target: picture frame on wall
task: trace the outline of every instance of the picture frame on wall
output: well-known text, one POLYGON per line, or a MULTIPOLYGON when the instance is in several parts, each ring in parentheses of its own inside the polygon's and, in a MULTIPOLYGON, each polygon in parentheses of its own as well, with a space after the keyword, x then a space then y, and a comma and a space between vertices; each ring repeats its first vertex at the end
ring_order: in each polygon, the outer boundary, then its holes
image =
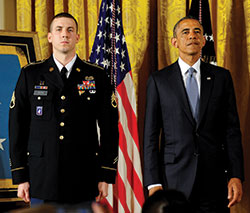
POLYGON ((9 104, 19 76, 21 68, 29 63, 41 60, 41 54, 38 36, 36 32, 7 31, 0 30, 0 169, 0 202, 16 201, 20 199, 17 198, 17 185, 13 185, 11 177, 9 154, 8 122, 9 108, 9 104))

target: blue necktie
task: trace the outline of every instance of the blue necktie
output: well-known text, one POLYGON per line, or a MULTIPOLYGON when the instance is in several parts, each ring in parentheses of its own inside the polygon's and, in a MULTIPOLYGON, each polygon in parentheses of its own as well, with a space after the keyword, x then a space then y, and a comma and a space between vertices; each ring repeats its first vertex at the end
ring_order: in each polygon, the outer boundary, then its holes
POLYGON ((199 95, 197 82, 195 77, 194 74, 197 71, 194 68, 190 67, 187 72, 188 76, 186 80, 186 90, 188 95, 189 101, 191 108, 193 116, 197 122, 198 119, 199 103, 199 95))

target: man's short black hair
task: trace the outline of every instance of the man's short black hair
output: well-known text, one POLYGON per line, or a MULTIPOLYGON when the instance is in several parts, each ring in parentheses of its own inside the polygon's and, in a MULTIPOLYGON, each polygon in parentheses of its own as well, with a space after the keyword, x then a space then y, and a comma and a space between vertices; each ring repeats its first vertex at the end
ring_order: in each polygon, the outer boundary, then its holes
POLYGON ((181 22, 184 20, 191 19, 195 20, 199 22, 203 30, 203 28, 202 24, 196 17, 189 15, 187 16, 186 16, 180 19, 175 25, 173 29, 173 37, 176 38, 176 31, 179 24, 181 22))
POLYGON ((61 12, 63 13, 60 13, 54 16, 51 21, 50 28, 50 32, 52 29, 51 28, 53 20, 57 18, 66 17, 64 18, 69 18, 73 19, 76 25, 76 33, 78 30, 78 23, 76 19, 70 14, 65 12, 61 12))
POLYGON ((172 190, 168 189, 169 190, 160 190, 155 192, 152 196, 148 197, 143 205, 142 209, 142 213, 191 213, 191 207, 188 201, 185 196, 182 192, 176 190, 172 190))

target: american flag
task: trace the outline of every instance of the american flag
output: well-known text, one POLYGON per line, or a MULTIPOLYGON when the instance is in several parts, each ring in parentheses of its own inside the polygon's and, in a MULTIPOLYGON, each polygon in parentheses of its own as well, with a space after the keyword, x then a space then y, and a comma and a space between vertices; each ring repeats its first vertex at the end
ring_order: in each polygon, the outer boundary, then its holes
POLYGON ((144 196, 143 189, 139 142, 138 135, 136 101, 131 69, 123 28, 122 21, 121 9, 119 0, 103 0, 101 4, 97 30, 95 39, 90 57, 90 61, 97 64, 110 71, 111 75, 111 80, 114 85, 118 104, 119 117, 119 155, 117 176, 115 185, 109 185, 109 196, 105 199, 105 203, 111 208, 113 212, 141 212, 141 208, 144 202, 144 196))
POLYGON ((202 23, 204 31, 204 35, 206 39, 206 43, 202 50, 202 58, 205 62, 214 64, 216 65, 217 64, 216 59, 216 57, 214 45, 214 41, 212 29, 210 12, 209 1, 207 0, 192 0, 192 2, 191 7, 188 14, 196 18, 202 23))

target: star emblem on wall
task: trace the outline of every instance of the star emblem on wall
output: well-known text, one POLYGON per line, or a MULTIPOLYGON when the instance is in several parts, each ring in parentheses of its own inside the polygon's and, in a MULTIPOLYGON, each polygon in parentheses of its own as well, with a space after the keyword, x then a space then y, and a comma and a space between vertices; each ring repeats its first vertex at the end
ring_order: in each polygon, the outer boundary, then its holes
POLYGON ((4 150, 2 143, 7 139, 5 138, 0 138, 0 149, 4 151, 4 150))

